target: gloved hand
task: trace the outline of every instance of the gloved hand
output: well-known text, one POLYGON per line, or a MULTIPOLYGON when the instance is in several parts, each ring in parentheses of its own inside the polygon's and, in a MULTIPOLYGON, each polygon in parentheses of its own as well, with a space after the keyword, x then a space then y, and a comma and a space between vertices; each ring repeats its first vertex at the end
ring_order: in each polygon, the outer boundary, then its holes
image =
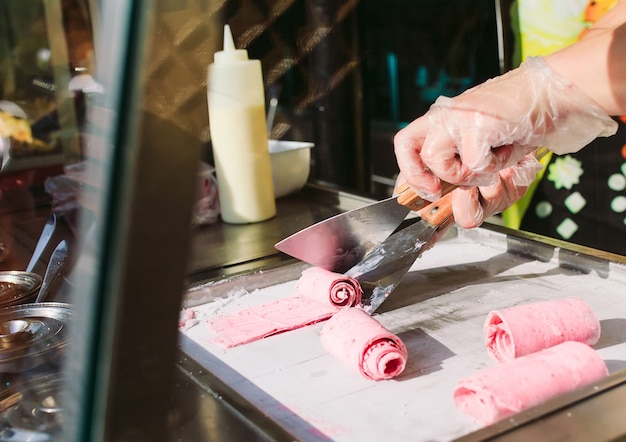
POLYGON ((617 125, 598 105, 570 82, 557 74, 539 56, 528 59, 518 68, 475 87, 454 98, 439 97, 428 112, 397 133, 394 140, 397 161, 404 179, 426 200, 438 199, 441 189, 440 179, 461 186, 497 186, 502 177, 498 172, 516 164, 527 154, 542 146, 560 154, 577 151, 598 136, 609 136, 615 133, 617 125))
MULTIPOLYGON (((522 197, 534 180, 537 174, 543 167, 534 153, 524 156, 516 165, 508 167, 498 172, 496 182, 488 186, 472 187, 459 187, 452 191, 452 200, 453 212, 456 224, 464 228, 473 228, 479 226, 485 219, 506 209, 522 197)), ((397 195, 400 188, 407 182, 401 172, 395 183, 393 195, 397 195)))
POLYGON ((542 169, 542 165, 533 154, 528 154, 517 164, 501 170, 497 175, 497 181, 493 184, 485 186, 457 188, 452 195, 452 204, 455 220, 458 225, 465 228, 473 228, 479 226, 487 217, 501 212, 509 207, 523 196, 534 180, 538 172, 542 169))

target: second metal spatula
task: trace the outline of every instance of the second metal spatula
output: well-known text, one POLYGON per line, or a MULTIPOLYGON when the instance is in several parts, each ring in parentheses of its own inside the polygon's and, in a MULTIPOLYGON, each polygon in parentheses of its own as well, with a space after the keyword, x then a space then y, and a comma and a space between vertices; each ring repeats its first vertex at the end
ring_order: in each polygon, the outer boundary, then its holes
POLYGON ((356 278, 363 288, 362 306, 370 315, 377 309, 401 281, 415 261, 441 237, 446 229, 454 222, 451 203, 451 194, 447 194, 439 200, 430 204, 419 211, 420 220, 391 235, 370 252, 363 260, 347 271, 346 275, 356 278))
MULTIPOLYGON (((362 304, 364 309, 371 314, 375 311, 396 287, 422 253, 432 247, 443 235, 446 229, 454 223, 450 191, 456 187, 447 184, 445 188, 445 195, 439 200, 430 204, 419 211, 421 220, 391 235, 374 249, 360 262, 346 272, 347 275, 355 277, 360 283, 364 291, 362 304)), ((542 146, 534 152, 534 156, 540 161, 549 151, 542 146)))

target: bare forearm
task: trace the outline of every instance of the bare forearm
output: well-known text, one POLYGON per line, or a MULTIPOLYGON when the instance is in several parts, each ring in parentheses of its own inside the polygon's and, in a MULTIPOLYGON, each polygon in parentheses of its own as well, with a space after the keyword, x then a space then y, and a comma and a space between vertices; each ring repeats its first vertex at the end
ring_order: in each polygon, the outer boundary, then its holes
POLYGON ((570 80, 595 101, 610 115, 626 115, 626 0, 622 0, 589 31, 585 37, 575 44, 546 57, 546 61, 557 73, 570 80))

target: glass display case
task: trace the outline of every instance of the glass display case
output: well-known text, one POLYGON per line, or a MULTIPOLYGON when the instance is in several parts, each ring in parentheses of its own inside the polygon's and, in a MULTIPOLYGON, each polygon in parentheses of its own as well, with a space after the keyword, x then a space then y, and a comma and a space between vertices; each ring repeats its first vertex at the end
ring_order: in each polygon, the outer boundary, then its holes
POLYGON ((0 15, 2 22, 0 108, 2 236, 2 295, 7 304, 2 313, 3 369, 2 435, 17 440, 166 440, 177 424, 174 411, 182 409, 173 398, 175 381, 176 323, 185 274, 193 204, 207 110, 204 83, 213 40, 213 16, 207 13, 208 4, 133 1, 100 3, 78 0, 3 2, 0 15), (194 33, 177 40, 182 23, 194 33), (180 54, 187 63, 173 63, 172 56, 180 54), (191 86, 181 93, 181 82, 191 86))

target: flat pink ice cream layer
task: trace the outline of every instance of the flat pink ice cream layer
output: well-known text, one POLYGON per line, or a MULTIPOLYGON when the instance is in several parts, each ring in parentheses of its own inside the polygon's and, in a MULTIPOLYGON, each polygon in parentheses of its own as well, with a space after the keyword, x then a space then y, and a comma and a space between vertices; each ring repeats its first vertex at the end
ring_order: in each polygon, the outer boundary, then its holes
POLYGON ((292 330, 330 318, 339 309, 331 305, 326 305, 303 296, 298 295, 285 298, 261 305, 245 309, 230 315, 218 316, 207 321, 207 326, 215 333, 216 337, 213 341, 228 348, 252 342, 275 334, 292 330))
POLYGON ((490 312, 485 320, 484 331, 486 344, 489 354, 498 362, 506 361, 550 347, 566 341, 577 341, 590 345, 594 345, 600 337, 600 323, 590 306, 581 299, 576 297, 570 297, 515 306, 503 310, 490 312))
POLYGON ((402 341, 361 308, 355 307, 340 310, 324 326, 320 334, 321 342, 326 351, 366 378, 377 381, 393 378, 401 374, 405 367, 408 355, 406 347, 402 341))
POLYGON ((596 351, 587 345, 579 342, 569 341, 483 370, 459 382, 454 392, 454 401, 457 408, 482 424, 487 425, 540 404, 559 395, 593 383, 608 375, 607 367, 596 351))
POLYGON ((360 302, 362 292, 359 283, 354 279, 322 269, 313 267, 305 270, 298 281, 295 294, 290 296, 257 306, 247 308, 233 314, 218 316, 207 321, 207 326, 216 336, 212 341, 229 348, 248 343, 279 333, 285 332, 328 319, 341 308, 360 302))

